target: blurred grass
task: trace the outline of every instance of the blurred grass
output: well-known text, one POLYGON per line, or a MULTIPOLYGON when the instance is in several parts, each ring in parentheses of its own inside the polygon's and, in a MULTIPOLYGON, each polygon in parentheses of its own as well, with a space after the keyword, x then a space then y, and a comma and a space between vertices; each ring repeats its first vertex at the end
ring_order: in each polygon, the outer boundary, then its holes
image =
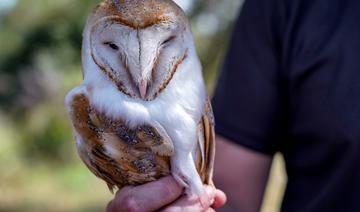
MULTIPOLYGON (((17 2, 16 7, 7 11, 0 8, 0 211, 102 211, 107 203, 112 197, 104 182, 96 178, 82 163, 76 153, 75 144, 63 102, 65 94, 72 88, 80 84, 82 80, 80 58, 81 36, 86 17, 99 1, 95 0, 80 1, 62 0, 45 1, 41 0, 7 0, 17 2)), ((192 24, 198 51, 204 68, 205 79, 211 94, 216 81, 217 75, 225 50, 233 21, 241 1, 237 0, 222 1, 210 0, 206 1, 194 0, 192 10, 188 12, 192 24), (211 23, 202 23, 200 17, 204 15, 214 17, 219 22, 212 25, 218 28, 212 33, 203 34, 202 27, 211 23)), ((277 164, 274 169, 270 187, 263 211, 267 212, 276 211, 281 194, 278 185, 283 185, 282 171, 277 164)))
POLYGON ((63 167, 35 166, 24 167, 24 166, 13 167, 10 172, 1 177, 2 184, 0 186, 0 211, 88 211, 103 211, 105 207, 106 202, 110 200, 111 196, 106 186, 100 183, 95 177, 88 175, 88 171, 84 169, 82 164, 63 167))

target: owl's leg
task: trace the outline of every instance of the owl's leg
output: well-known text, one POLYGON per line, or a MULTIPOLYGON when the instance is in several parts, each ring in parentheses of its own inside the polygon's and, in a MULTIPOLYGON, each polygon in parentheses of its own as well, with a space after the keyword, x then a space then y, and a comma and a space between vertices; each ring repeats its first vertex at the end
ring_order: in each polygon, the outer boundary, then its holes
POLYGON ((178 156, 178 155, 172 158, 171 163, 171 167, 173 176, 180 184, 186 188, 186 193, 189 195, 194 195, 194 194, 199 196, 203 194, 203 187, 202 182, 197 171, 191 154, 190 153, 185 156, 178 156))
POLYGON ((202 205, 207 205, 208 199, 207 195, 204 188, 203 183, 198 173, 192 153, 196 147, 198 141, 197 130, 197 123, 193 121, 192 117, 190 117, 184 112, 183 114, 181 110, 179 111, 174 111, 173 114, 179 115, 178 120, 183 121, 178 124, 174 125, 173 123, 169 124, 163 124, 174 146, 175 151, 171 159, 171 173, 178 183, 184 186, 186 193, 190 196, 197 196, 199 199, 202 205))
POLYGON ((204 206, 208 205, 208 199, 204 190, 202 182, 198 173, 191 153, 180 152, 176 152, 175 156, 172 157, 171 162, 171 171, 173 176, 177 182, 186 188, 185 192, 186 192, 188 196, 198 196, 200 203, 204 206))

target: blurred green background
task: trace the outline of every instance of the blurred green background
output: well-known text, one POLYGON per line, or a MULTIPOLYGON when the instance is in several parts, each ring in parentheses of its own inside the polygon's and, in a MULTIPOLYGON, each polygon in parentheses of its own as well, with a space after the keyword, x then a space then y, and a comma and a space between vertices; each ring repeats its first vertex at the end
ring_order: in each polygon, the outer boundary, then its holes
MULTIPOLYGON (((80 51, 82 30, 87 16, 99 1, 95 0, 53 0, 49 1, 39 0, 0 0, 0 211, 103 211, 106 204, 112 197, 105 184, 90 173, 77 156, 71 127, 63 103, 65 94, 72 88, 80 84, 82 80, 81 71, 80 51)), ((237 0, 218 1, 214 0, 177 0, 190 17, 198 49, 204 68, 204 72, 209 91, 212 91, 228 40, 233 22, 243 1, 237 0)), ((278 200, 271 195, 262 211, 271 211, 278 207, 278 200)), ((275 185, 283 183, 281 177, 275 177, 275 185)))

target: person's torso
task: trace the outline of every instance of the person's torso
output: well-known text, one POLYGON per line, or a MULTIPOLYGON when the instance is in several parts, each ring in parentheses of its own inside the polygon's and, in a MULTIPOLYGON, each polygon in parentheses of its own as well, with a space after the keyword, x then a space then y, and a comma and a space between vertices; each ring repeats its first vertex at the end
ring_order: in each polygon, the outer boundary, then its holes
POLYGON ((286 166, 289 180, 283 203, 282 211, 360 211, 360 201, 356 200, 360 197, 360 1, 354 0, 328 0, 302 1, 292 1, 287 9, 287 22, 283 45, 284 71, 288 79, 288 99, 289 117, 288 140, 283 142, 282 150, 286 161, 286 166))

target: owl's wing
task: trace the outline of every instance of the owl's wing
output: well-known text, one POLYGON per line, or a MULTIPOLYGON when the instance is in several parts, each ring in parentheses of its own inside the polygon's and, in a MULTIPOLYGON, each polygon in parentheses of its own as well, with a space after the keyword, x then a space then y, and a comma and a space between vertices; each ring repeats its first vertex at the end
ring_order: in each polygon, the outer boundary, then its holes
POLYGON ((198 125, 198 136, 197 161, 197 169, 202 180, 206 184, 210 185, 214 185, 212 180, 215 155, 215 134, 214 127, 215 125, 213 113, 210 101, 208 99, 206 102, 204 113, 201 120, 198 125))
POLYGON ((149 182, 166 175, 170 174, 170 166, 169 157, 173 154, 174 150, 171 140, 159 123, 139 126, 135 129, 130 129, 123 120, 110 118, 100 113, 92 107, 86 95, 82 93, 78 93, 69 100, 66 101, 76 134, 78 151, 81 158, 90 170, 98 177, 106 181, 111 191, 115 186, 119 188, 128 185, 135 185, 149 182))

